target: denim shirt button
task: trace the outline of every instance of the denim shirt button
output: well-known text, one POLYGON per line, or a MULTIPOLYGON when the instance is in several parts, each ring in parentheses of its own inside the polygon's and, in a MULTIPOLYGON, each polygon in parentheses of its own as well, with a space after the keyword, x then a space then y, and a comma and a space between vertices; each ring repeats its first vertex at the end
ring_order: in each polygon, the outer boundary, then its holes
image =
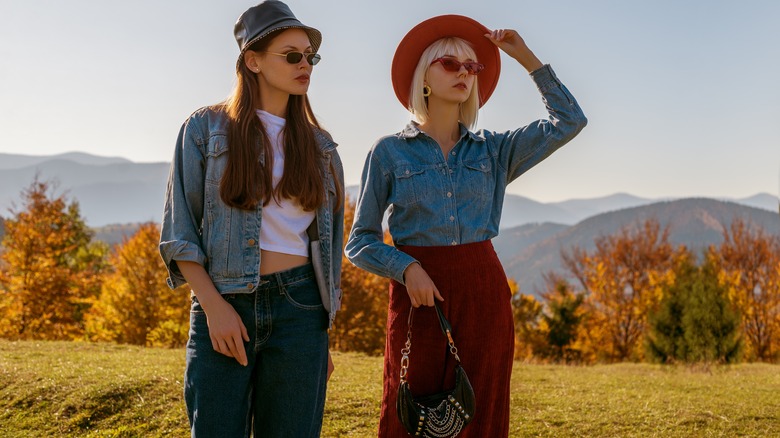
POLYGON ((410 171, 407 169, 405 172, 406 175, 410 174, 410 171))
POLYGON ((450 216, 449 220, 452 221, 456 220, 455 219, 455 218, 454 216, 450 216))
POLYGON ((457 245, 457 241, 453 240, 451 244, 453 246, 457 245))
POLYGON ((447 192, 447 197, 450 198, 452 197, 452 192, 447 192))
POLYGON ((452 150, 451 155, 455 156, 457 154, 455 153, 457 152, 453 151, 452 150))

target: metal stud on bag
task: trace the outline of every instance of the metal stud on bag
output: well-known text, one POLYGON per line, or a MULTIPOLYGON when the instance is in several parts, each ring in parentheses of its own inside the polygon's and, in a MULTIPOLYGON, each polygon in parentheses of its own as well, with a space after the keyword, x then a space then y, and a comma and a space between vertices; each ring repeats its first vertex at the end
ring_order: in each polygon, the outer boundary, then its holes
POLYGON ((455 370, 455 387, 451 390, 431 395, 415 397, 412 394, 407 380, 411 347, 411 335, 412 319, 414 308, 409 311, 407 340, 402 351, 399 391, 397 401, 397 410, 399 418, 406 429, 412 436, 431 437, 455 437, 473 418, 475 407, 474 393, 465 372, 460 365, 460 359, 451 334, 452 328, 437 305, 436 309, 442 331, 447 338, 450 353, 454 356, 457 362, 455 370))

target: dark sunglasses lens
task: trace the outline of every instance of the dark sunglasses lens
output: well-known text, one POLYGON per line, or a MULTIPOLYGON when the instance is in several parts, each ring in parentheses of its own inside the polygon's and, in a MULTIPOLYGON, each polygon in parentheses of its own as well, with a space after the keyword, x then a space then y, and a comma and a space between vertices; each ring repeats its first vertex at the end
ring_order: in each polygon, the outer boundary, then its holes
POLYGON ((300 62, 303 56, 303 54, 299 52, 288 52, 286 55, 286 61, 291 64, 296 64, 300 62))
POLYGON ((311 53, 306 55, 306 57, 309 64, 313 66, 317 64, 321 59, 320 55, 315 53, 311 53))

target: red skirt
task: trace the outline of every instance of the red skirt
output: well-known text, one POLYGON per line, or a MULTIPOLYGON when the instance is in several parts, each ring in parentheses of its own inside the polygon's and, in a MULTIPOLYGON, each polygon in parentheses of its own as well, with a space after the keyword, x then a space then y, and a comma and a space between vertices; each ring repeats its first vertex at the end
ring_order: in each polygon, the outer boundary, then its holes
MULTIPOLYGON (((474 418, 462 431, 458 437, 507 437, 509 428, 509 394, 514 344, 514 326, 511 305, 511 295, 506 276, 490 241, 485 241, 463 245, 427 247, 398 246, 399 249, 419 261, 445 299, 438 304, 453 327, 453 337, 463 367, 475 391, 476 407, 474 418)), ((414 395, 425 395, 451 389, 454 385, 454 368, 456 361, 449 351, 434 308, 422 306, 415 309, 412 326, 412 341, 407 379, 414 395)), ((396 403, 399 382, 401 351, 406 341, 408 318, 411 302, 404 285, 391 279, 387 329, 386 349, 384 356, 383 391, 378 437, 403 437, 408 435, 397 416, 396 403)))

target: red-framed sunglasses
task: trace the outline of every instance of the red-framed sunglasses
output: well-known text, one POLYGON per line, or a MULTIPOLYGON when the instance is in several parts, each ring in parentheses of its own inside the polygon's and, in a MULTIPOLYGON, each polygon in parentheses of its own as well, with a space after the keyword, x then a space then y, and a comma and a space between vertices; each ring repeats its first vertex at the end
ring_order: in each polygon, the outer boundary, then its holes
POLYGON ((436 59, 432 61, 431 65, 432 65, 438 62, 441 63, 444 69, 449 72, 456 72, 460 71, 461 66, 465 67, 468 74, 475 75, 479 74, 484 68, 484 65, 480 63, 471 61, 464 62, 462 63, 456 59, 452 58, 441 57, 436 59))

